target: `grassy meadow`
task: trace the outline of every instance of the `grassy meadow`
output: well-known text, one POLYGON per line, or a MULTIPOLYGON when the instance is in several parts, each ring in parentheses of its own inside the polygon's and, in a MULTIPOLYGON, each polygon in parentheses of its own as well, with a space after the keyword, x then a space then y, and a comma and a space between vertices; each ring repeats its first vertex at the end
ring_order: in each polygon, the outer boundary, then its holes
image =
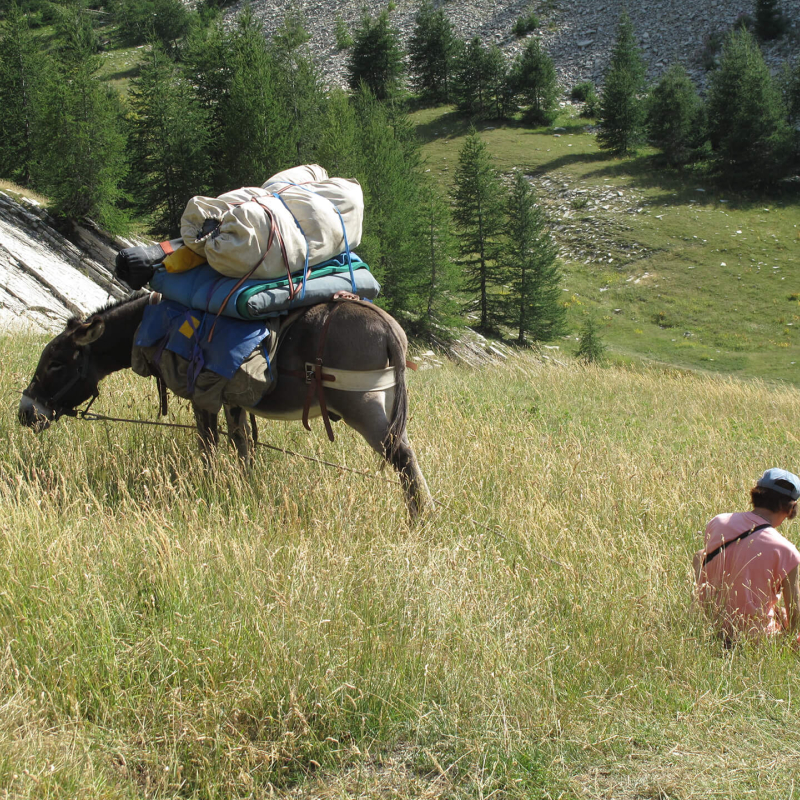
MULTIPOLYGON (((2 338, 0 372, 5 412, 0 417, 0 633, 0 798, 699 798, 796 798, 800 716, 796 695, 800 661, 784 644, 723 650, 691 603, 690 559, 706 517, 743 506, 752 480, 769 465, 797 468, 798 389, 648 366, 583 367, 565 358, 563 366, 528 353, 478 371, 451 364, 411 374, 411 438, 439 506, 422 524, 409 526, 399 486, 354 432, 337 425, 337 441, 329 445, 318 421, 311 436, 298 424, 262 423, 261 440, 371 473, 370 478, 261 449, 252 475, 242 475, 226 447, 212 468, 204 470, 189 432, 65 419, 39 436, 16 424, 16 406, 43 344, 35 339, 2 338)), ((157 403, 153 385, 122 373, 102 384, 99 413, 155 419, 157 403)), ((190 413, 174 400, 171 420, 189 423, 190 413)))
MULTIPOLYGON (((655 151, 644 147, 636 158, 616 159, 601 150, 589 125, 568 106, 551 129, 529 129, 517 123, 478 125, 498 169, 505 174, 516 168, 532 174, 539 199, 547 210, 561 252, 565 294, 573 330, 577 330, 588 312, 596 315, 614 358, 621 362, 643 360, 741 376, 800 382, 800 197, 795 186, 786 186, 773 197, 739 193, 664 167, 655 151)), ((423 143, 429 169, 445 188, 452 186, 461 146, 470 126, 449 108, 419 110, 412 116, 423 143)))

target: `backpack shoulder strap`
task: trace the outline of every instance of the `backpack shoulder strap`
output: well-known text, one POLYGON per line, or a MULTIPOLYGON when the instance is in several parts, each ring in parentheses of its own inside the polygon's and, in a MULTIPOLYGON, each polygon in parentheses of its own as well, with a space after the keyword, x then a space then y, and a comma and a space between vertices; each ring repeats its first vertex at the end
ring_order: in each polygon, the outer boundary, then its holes
POLYGON ((751 528, 735 537, 723 543, 714 550, 706 554, 703 560, 703 568, 714 558, 728 546, 756 532, 772 526, 768 523, 766 523, 751 528))

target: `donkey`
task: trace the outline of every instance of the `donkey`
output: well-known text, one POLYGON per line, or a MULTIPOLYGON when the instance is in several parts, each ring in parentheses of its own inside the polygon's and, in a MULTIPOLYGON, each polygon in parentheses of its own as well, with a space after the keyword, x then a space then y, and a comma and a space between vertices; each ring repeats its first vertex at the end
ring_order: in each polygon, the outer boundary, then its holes
MULTIPOLYGON (((302 310, 282 340, 274 365, 280 375, 276 387, 253 408, 225 407, 228 433, 244 463, 249 463, 253 442, 248 423, 248 413, 269 419, 296 420, 321 416, 320 396, 332 420, 340 419, 363 436, 367 443, 398 471, 411 519, 434 506, 431 495, 406 434, 408 403, 405 375, 407 340, 402 328, 391 316, 372 304, 349 300, 318 305, 302 310), (306 364, 321 363, 332 370, 369 371, 394 367, 397 384, 392 388, 369 391, 347 391, 326 387, 323 395, 314 396, 308 391, 306 364), (330 319, 335 305, 335 319, 330 319)), ((145 294, 113 303, 85 319, 71 318, 63 331, 45 346, 31 382, 23 392, 18 415, 22 424, 40 432, 65 414, 74 416, 76 407, 98 395, 98 383, 109 374, 130 367, 134 336, 152 296, 145 294)), ((217 416, 193 405, 201 450, 208 456, 218 442, 217 416)))

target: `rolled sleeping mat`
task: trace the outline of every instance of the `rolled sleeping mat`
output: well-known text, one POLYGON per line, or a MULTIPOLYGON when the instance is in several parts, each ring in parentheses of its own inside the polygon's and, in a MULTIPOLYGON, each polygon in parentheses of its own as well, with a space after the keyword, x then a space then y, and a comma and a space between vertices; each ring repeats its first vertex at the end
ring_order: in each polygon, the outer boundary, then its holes
POLYGON ((139 289, 146 285, 150 280, 155 270, 155 266, 162 263, 167 256, 183 246, 183 239, 174 239, 150 246, 140 246, 122 249, 117 255, 115 262, 115 274, 117 278, 124 282, 132 289, 139 289))

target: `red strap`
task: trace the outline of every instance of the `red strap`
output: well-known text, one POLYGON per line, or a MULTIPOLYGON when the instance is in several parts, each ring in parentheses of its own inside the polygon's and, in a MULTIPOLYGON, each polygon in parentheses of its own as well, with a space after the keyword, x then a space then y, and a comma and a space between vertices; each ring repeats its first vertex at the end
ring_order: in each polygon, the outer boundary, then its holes
POLYGON ((166 256, 172 254, 174 250, 169 240, 162 242, 159 245, 166 256))

